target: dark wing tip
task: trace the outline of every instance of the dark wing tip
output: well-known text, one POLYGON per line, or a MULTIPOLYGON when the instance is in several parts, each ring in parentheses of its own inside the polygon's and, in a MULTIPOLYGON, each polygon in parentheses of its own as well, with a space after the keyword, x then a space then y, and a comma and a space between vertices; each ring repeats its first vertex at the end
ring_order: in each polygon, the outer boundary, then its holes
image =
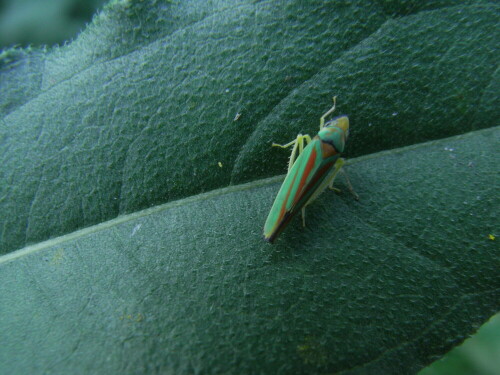
POLYGON ((273 244, 274 240, 275 240, 275 236, 272 235, 268 237, 264 235, 263 238, 265 241, 271 244, 273 244))

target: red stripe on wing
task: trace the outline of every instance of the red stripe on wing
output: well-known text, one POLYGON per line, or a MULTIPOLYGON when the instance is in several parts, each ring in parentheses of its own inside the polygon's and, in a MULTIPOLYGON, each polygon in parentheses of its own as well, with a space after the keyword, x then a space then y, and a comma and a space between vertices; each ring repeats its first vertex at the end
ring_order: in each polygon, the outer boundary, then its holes
POLYGON ((309 176, 315 165, 317 154, 316 150, 314 147, 311 152, 310 156, 306 164, 305 169, 303 173, 295 196, 293 202, 293 206, 299 201, 302 194, 303 196, 302 191, 307 179, 309 176))
POLYGON ((301 200, 305 198, 305 201, 302 203, 301 201, 301 206, 306 203, 309 198, 309 197, 315 192, 311 190, 316 187, 317 188, 320 184, 322 180, 328 173, 328 172, 332 167, 334 163, 332 162, 327 162, 316 172, 312 180, 309 182, 304 191, 301 195, 301 200))

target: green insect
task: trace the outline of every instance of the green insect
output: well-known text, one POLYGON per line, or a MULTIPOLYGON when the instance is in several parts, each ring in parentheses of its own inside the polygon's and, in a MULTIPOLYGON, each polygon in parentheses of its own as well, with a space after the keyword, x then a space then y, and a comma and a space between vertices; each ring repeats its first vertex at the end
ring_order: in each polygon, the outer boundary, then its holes
MULTIPOLYGON (((301 210, 304 227, 305 225, 305 208, 309 204, 329 186, 333 190, 338 190, 333 187, 333 181, 346 162, 340 156, 344 149, 349 133, 349 119, 346 115, 339 116, 325 123, 325 118, 335 111, 336 97, 332 99, 335 104, 320 119, 320 131, 313 139, 308 135, 299 134, 296 139, 284 145, 272 144, 278 147, 285 148, 293 146, 289 162, 288 172, 267 218, 264 228, 264 239, 272 244, 278 236, 296 214, 301 210)), ((352 189, 350 182, 346 176, 349 188, 357 200, 358 198, 352 189)))

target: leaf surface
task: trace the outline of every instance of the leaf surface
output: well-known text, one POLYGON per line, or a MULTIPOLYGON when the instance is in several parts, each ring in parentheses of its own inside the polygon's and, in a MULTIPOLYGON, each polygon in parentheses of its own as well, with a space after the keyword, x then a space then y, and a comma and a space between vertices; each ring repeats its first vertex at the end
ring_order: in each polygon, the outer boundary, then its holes
POLYGON ((330 106, 332 95, 339 96, 339 113, 349 113, 353 129, 347 155, 352 157, 498 125, 499 114, 498 33, 498 3, 486 1, 433 1, 418 5, 411 1, 314 1, 274 2, 223 1, 143 2, 113 1, 74 42, 62 48, 47 50, 10 50, 2 53, 0 60, 0 249, 3 253, 152 206, 223 187, 283 173, 287 154, 270 148, 271 142, 287 142, 299 132, 316 133, 320 115, 330 106))
POLYGON ((0 328, 2 339, 0 360, 6 373, 116 373, 318 373, 372 374, 377 373, 413 373, 465 337, 499 308, 498 245, 487 237, 498 225, 496 210, 498 199, 497 153, 500 127, 355 159, 346 169, 361 199, 358 203, 348 194, 325 193, 308 208, 306 229, 298 220, 293 221, 273 247, 261 239, 262 225, 280 181, 275 178, 227 188, 135 213, 12 253, 0 259, 0 328))
POLYGON ((58 49, 5 50, 0 57, 0 254, 0 372, 15 374, 38 373, 249 373, 361 374, 414 373, 467 336, 499 308, 499 255, 497 243, 489 239, 498 229, 499 60, 498 3, 490 1, 288 1, 112 1, 74 42, 58 49), (308 208, 306 229, 294 220, 273 247, 261 241, 262 225, 283 177, 262 178, 284 173, 288 152, 269 146, 293 139, 298 132, 316 134, 319 117, 331 104, 331 96, 338 95, 338 114, 349 114, 352 131, 346 148, 351 164, 346 168, 361 201, 356 203, 349 194, 326 193, 308 208))

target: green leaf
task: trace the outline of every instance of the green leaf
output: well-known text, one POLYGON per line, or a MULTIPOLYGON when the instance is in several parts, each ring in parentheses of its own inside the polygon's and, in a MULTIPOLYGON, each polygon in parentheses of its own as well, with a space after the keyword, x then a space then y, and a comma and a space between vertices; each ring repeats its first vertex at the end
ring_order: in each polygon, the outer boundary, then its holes
POLYGON ((489 235, 497 235, 499 107, 498 3, 489 1, 331 1, 112 1, 73 43, 58 49, 10 49, 0 54, 0 253, 7 254, 0 258, 0 373, 57 373, 413 373, 450 349, 499 309, 499 251, 489 235), (316 133, 319 117, 331 104, 332 95, 338 95, 338 112, 350 115, 352 130, 347 147, 351 161, 348 171, 361 201, 327 192, 308 209, 306 229, 295 219, 273 247, 261 240, 262 226, 282 177, 260 180, 284 172, 288 152, 270 147, 272 141, 287 142, 299 132, 316 133))
POLYGON ((487 237, 499 226, 493 207, 498 206, 497 150, 500 127, 356 159, 346 168, 361 200, 357 202, 348 194, 326 193, 309 207, 305 229, 298 220, 293 221, 273 247, 261 239, 262 225, 280 181, 274 178, 215 191, 129 215, 12 253, 0 259, 0 328, 2 340, 0 358, 5 374, 48 373, 223 373, 346 373, 351 374, 414 373, 463 338, 499 308, 498 245, 487 237))
POLYGON ((113 1, 73 43, 62 48, 47 50, 7 50, 0 57, 0 213, 0 253, 4 253, 151 206, 222 187, 283 173, 287 154, 270 148, 271 141, 289 141, 298 131, 316 133, 319 115, 329 107, 332 95, 339 95, 339 113, 349 113, 353 128, 347 156, 356 156, 497 125, 499 102, 497 2, 486 1, 430 1, 420 6, 412 1, 331 1, 258 2, 254 1, 113 1))

